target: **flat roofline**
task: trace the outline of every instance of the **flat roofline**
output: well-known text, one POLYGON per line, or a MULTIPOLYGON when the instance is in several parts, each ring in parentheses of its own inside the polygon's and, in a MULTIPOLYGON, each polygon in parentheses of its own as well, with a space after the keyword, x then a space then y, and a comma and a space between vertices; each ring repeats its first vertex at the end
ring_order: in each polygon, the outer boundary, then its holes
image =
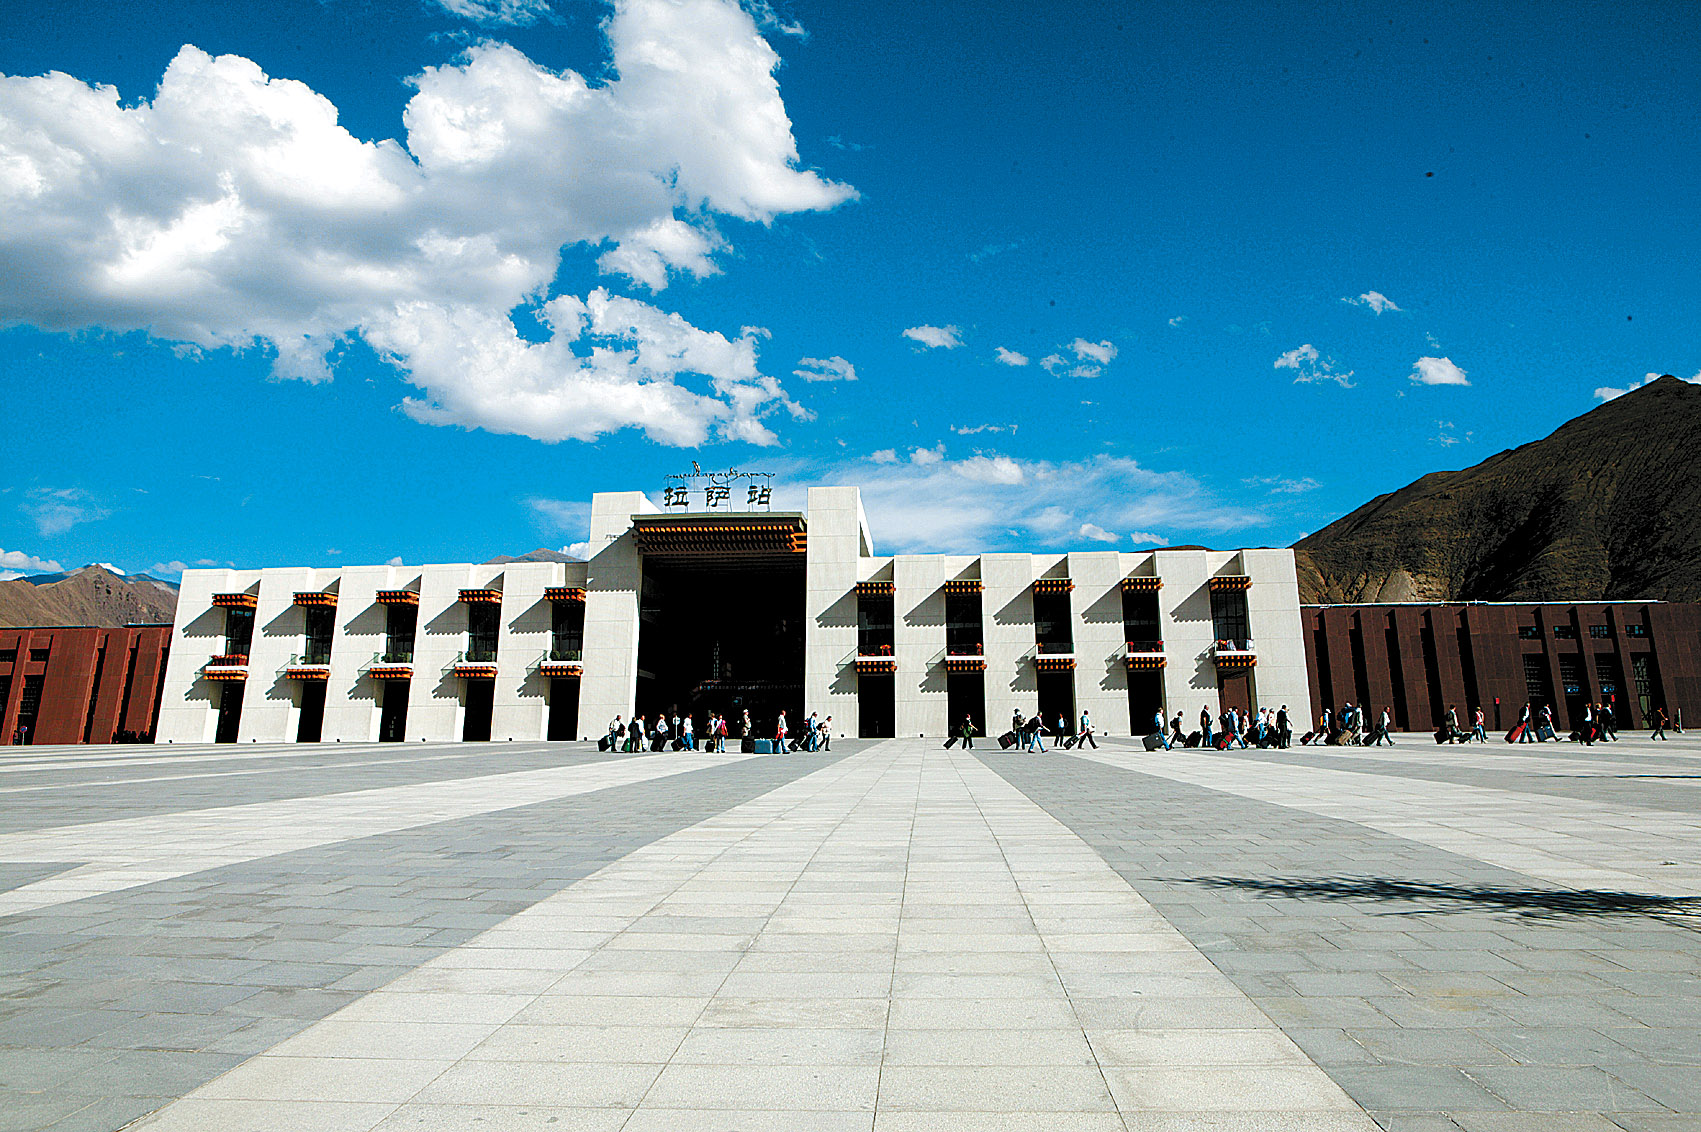
POLYGON ((649 522, 674 520, 698 522, 708 520, 740 521, 754 519, 787 519, 806 520, 806 513, 799 511, 751 511, 715 510, 714 511, 656 512, 635 513, 630 516, 632 520, 649 522))
POLYGON ((1580 599, 1574 600, 1512 601, 1453 600, 1447 601, 1375 602, 1301 603, 1301 609, 1353 608, 1370 606, 1393 607, 1458 606, 1568 606, 1591 605, 1636 605, 1671 604, 1664 599, 1580 599))

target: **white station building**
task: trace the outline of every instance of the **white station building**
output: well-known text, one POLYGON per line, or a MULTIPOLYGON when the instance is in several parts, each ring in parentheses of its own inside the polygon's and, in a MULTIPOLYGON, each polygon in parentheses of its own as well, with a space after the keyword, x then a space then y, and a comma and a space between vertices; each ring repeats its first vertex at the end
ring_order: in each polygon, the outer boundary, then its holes
POLYGON ((1014 711, 1076 722, 1086 709, 1100 734, 1147 734, 1160 710, 1194 730, 1200 709, 1287 707, 1303 715, 1310 704, 1293 554, 1287 549, 1116 551, 877 556, 856 487, 811 487, 805 513, 736 509, 722 477, 707 477, 706 504, 692 509, 686 488, 670 488, 664 509, 640 491, 593 495, 588 562, 194 570, 184 572, 155 742, 563 740, 599 737, 615 716, 693 714, 700 734, 709 711, 724 713, 733 729, 748 710, 759 735, 769 736, 782 709, 794 734, 809 712, 831 717, 835 737, 945 736, 969 716, 982 733, 1001 734, 1014 711))

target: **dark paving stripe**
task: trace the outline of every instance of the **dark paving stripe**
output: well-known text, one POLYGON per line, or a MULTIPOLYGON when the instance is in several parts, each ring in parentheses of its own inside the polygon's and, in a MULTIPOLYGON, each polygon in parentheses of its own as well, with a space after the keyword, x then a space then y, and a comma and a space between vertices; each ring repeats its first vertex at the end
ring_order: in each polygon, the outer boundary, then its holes
POLYGON ((847 743, 832 753, 749 760, 641 783, 257 860, 0 920, 0 1128, 113 1129, 159 1107, 359 997, 637 849, 835 762, 860 746, 847 743))
POLYGON ((1533 1115, 1558 1112, 1614 1114, 1630 1128, 1701 1128, 1701 935, 1677 917, 1602 893, 1591 899, 1556 898, 1554 885, 1360 826, 1062 755, 1039 757, 977 752, 983 762, 1080 836, 1199 948, 1386 1128, 1404 1130, 1612 1127, 1533 1115))
MULTIPOLYGON (((1689 812, 1701 812, 1701 764, 1692 757, 1622 753, 1616 744, 1600 744, 1592 748, 1568 744, 1544 744, 1539 753, 1552 767, 1538 771, 1507 767, 1463 767, 1433 764, 1424 760, 1424 747, 1435 750, 1435 743, 1401 737, 1396 761, 1354 758, 1347 754, 1326 755, 1299 748, 1217 752, 1220 757, 1237 758, 1509 790, 1581 800, 1689 812), (1605 770, 1567 765, 1573 760, 1610 760, 1628 764, 1620 770, 1605 770), (1638 769, 1635 764, 1648 761, 1657 765, 1647 770, 1638 769), (1664 769, 1694 763, 1693 769, 1664 769)), ((1487 753, 1531 754, 1535 745, 1513 745, 1491 742, 1487 747, 1477 744, 1472 750, 1487 753)))
MULTIPOLYGON (((218 758, 123 768, 81 767, 52 772, 51 788, 0 793, 0 834, 127 818, 531 770, 599 762, 615 758, 667 758, 667 754, 628 756, 602 754, 587 743, 503 743, 467 744, 467 751, 435 744, 418 750, 425 757, 407 759, 413 748, 395 744, 352 750, 324 747, 314 756, 256 760, 255 764, 218 758)), ((25 787, 24 775, 0 774, 0 788, 25 787)), ((128 748, 156 752, 158 748, 128 748)))

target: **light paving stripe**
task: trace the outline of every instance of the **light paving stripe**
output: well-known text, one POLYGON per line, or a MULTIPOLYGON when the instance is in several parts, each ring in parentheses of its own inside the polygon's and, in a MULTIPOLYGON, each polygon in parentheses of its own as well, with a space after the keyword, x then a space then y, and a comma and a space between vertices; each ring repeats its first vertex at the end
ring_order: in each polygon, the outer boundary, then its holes
POLYGON ((1701 818, 1695 814, 1381 774, 1264 761, 1254 757, 1223 758, 1186 751, 1136 753, 1107 748, 1100 752, 1071 752, 1075 757, 1263 802, 1351 822, 1571 888, 1616 888, 1667 897, 1701 894, 1701 818))
POLYGON ((1375 1124, 1256 1007, 1074 834, 973 758, 914 742, 886 742, 643 848, 336 1013, 137 1124, 156 1132, 312 1127, 328 1132, 489 1127, 639 1132, 1017 1130, 1101 1131, 1236 1128, 1289 1132, 1374 1132, 1375 1124))
POLYGON ((613 788, 722 765, 755 756, 677 753, 625 758, 558 768, 513 772, 98 822, 0 835, 0 862, 88 862, 77 867, 0 895, 0 916, 15 914, 269 856, 613 788))

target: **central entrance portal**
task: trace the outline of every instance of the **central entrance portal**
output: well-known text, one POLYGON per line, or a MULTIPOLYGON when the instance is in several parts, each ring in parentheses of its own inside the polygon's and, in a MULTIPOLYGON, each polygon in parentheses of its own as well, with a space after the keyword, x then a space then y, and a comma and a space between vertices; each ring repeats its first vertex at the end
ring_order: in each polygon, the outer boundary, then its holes
POLYGON ((754 736, 771 737, 779 711, 786 711, 789 730, 796 736, 802 721, 805 636, 805 561, 801 515, 766 514, 731 516, 644 516, 635 523, 639 550, 643 557, 636 711, 653 729, 658 715, 691 715, 698 738, 705 737, 709 711, 724 714, 731 737, 737 738, 743 712, 750 712, 754 736))

